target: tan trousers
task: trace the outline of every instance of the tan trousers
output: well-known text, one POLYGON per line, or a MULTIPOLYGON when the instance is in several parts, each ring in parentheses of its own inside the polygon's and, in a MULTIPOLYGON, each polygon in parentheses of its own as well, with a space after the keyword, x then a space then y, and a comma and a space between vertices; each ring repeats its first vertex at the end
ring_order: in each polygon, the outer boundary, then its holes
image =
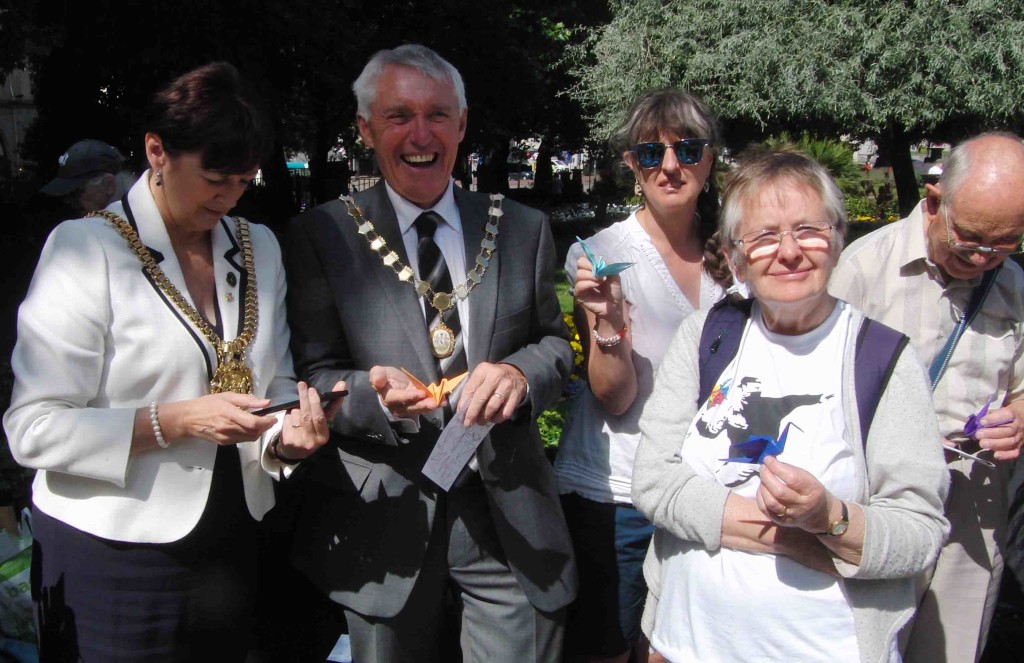
POLYGON ((978 660, 982 654, 996 604, 1003 570, 1003 551, 1008 514, 1006 486, 1013 463, 998 463, 995 469, 964 459, 949 462, 951 486, 945 512, 951 524, 950 539, 941 551, 932 573, 917 579, 919 606, 914 620, 903 630, 900 641, 905 663, 968 663, 978 660))

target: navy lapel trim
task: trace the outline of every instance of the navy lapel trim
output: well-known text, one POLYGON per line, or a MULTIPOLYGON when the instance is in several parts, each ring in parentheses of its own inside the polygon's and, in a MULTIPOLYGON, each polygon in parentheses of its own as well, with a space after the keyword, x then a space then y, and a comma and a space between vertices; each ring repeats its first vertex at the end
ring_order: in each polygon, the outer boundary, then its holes
MULTIPOLYGON (((222 217, 221 225, 231 245, 230 249, 224 253, 223 258, 238 272, 238 310, 235 337, 241 335, 243 330, 247 287, 249 272, 236 260, 242 251, 237 239, 233 234, 231 226, 228 222, 229 217, 222 217)), ((224 335, 219 328, 221 321, 219 295, 215 299, 215 304, 218 326, 218 333, 223 339, 224 335)), ((219 293, 215 283, 215 292, 219 293)), ((255 254, 253 259, 255 269, 255 254)))
MULTIPOLYGON (((199 349, 205 363, 208 375, 208 380, 212 380, 213 374, 213 366, 202 339, 178 309, 167 297, 140 262, 139 269, 164 304, 174 315, 191 336, 199 349)), ((122 199, 123 208, 129 223, 138 233, 138 227, 126 195, 122 199)), ((158 264, 163 261, 163 255, 158 251, 146 246, 158 264)))

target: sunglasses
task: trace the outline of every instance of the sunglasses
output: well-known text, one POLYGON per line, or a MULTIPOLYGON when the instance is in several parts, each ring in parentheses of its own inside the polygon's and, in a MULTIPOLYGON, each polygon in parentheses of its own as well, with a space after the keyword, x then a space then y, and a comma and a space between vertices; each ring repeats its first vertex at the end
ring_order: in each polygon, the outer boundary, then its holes
POLYGON ((681 165, 695 165, 702 159, 705 146, 710 145, 711 141, 707 139, 690 138, 680 140, 670 144, 655 142, 641 143, 632 146, 629 150, 635 157, 640 168, 654 168, 661 165, 667 148, 671 147, 674 151, 676 159, 681 165))

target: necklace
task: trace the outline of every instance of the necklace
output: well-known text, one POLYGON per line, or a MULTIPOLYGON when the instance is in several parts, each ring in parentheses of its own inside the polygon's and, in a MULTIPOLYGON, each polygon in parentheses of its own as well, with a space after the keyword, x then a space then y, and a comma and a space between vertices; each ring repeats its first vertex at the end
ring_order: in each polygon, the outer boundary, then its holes
POLYGON ((253 389, 253 374, 245 359, 246 351, 255 337, 258 325, 258 300, 253 255, 247 220, 235 217, 236 229, 242 248, 244 267, 248 276, 246 288, 243 327, 242 333, 231 341, 224 341, 209 325, 166 276, 143 243, 138 234, 125 219, 109 211, 95 211, 86 215, 101 217, 109 221, 121 235, 136 254, 148 274, 159 288, 212 345, 216 352, 218 364, 210 384, 210 393, 233 392, 250 394, 253 389))
MULTIPOLYGON (((377 253, 383 264, 394 272, 400 281, 412 284, 417 295, 426 299, 427 303, 441 314, 456 304, 456 299, 465 300, 473 289, 482 281, 496 247, 496 241, 499 230, 499 221, 503 213, 501 206, 504 196, 500 194, 491 194, 485 233, 473 267, 467 271, 467 280, 454 287, 451 292, 435 292, 429 282, 418 279, 412 268, 402 262, 398 254, 387 246, 385 239, 378 234, 372 221, 365 216, 352 197, 344 195, 339 198, 345 203, 349 214, 356 224, 359 234, 365 237, 371 250, 377 253)), ((440 320, 442 316, 438 314, 438 324, 429 330, 432 351, 436 358, 445 358, 451 355, 456 345, 455 333, 440 320)))

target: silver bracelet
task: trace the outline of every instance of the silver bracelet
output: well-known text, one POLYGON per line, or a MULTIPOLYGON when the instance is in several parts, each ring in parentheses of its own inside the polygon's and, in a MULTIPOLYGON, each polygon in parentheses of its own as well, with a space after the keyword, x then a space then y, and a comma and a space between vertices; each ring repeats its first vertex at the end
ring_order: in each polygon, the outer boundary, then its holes
POLYGON ((606 338, 599 335, 597 331, 597 323, 591 331, 597 345, 602 349, 616 347, 626 335, 629 326, 624 322, 622 328, 613 336, 606 338))
POLYGON ((149 410, 150 420, 157 444, 162 448, 168 448, 169 444, 163 436, 158 417, 158 406, 156 400, 150 403, 149 410))

